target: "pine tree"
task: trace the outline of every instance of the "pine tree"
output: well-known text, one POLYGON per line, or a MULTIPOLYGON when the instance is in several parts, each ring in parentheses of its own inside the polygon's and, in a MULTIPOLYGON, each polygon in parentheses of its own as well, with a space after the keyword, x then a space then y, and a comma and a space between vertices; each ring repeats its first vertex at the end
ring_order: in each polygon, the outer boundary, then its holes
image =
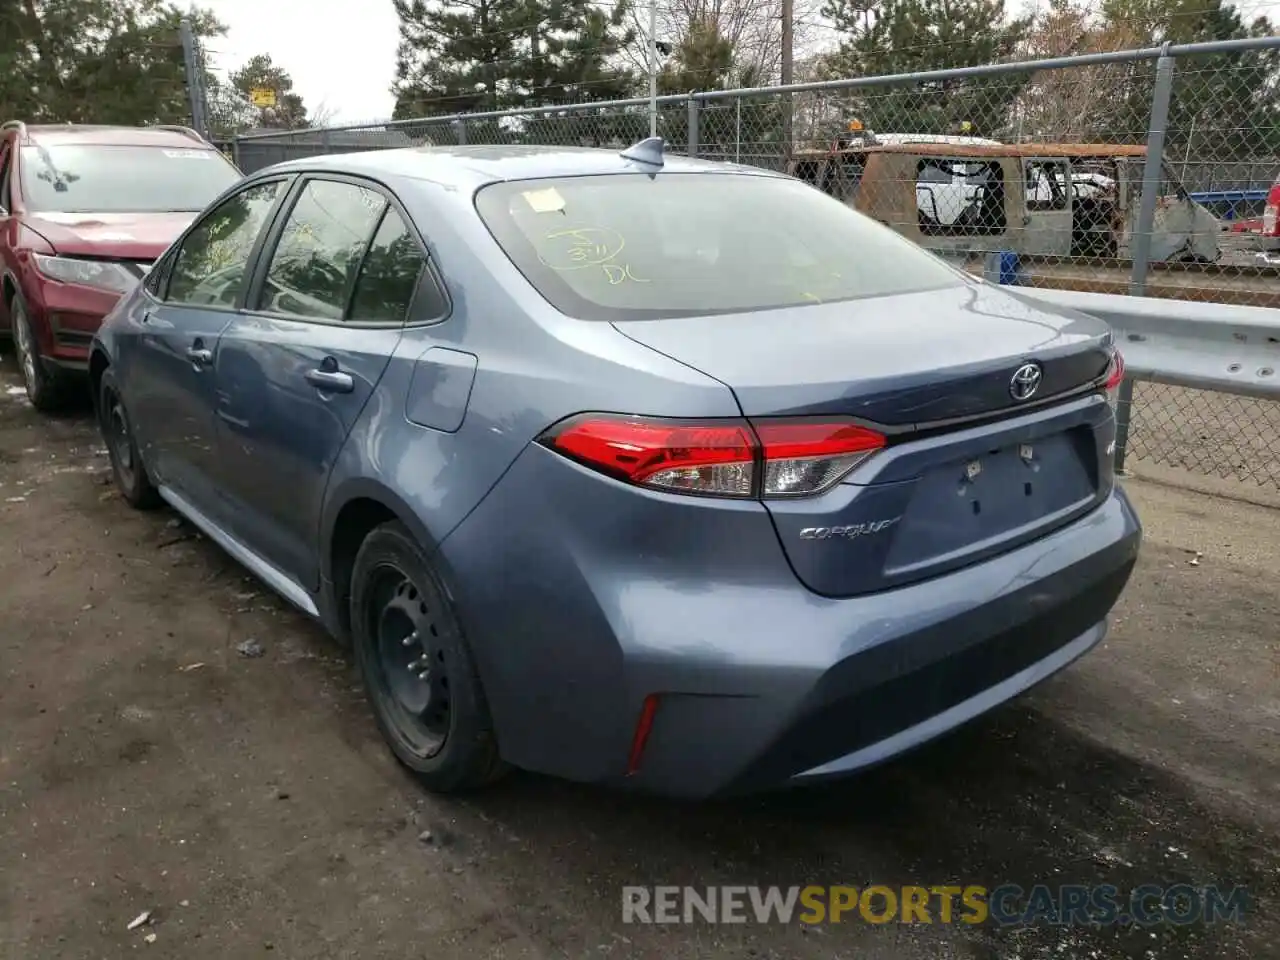
POLYGON ((675 94, 722 88, 727 85, 734 69, 734 50, 731 42, 722 35, 714 18, 691 20, 675 46, 671 55, 664 64, 658 78, 659 91, 664 94, 675 94))
POLYGON ((395 119, 501 109, 523 103, 524 96, 513 81, 521 58, 528 55, 527 40, 531 27, 532 6, 524 0, 393 0, 400 21, 395 84, 395 119))
POLYGON ((49 121, 117 124, 189 123, 190 114, 179 35, 180 20, 189 18, 197 37, 221 36, 226 30, 209 11, 198 8, 183 10, 161 0, 25 0, 0 7, 3 17, 0 38, 0 100, 9 115, 31 122, 49 121))
POLYGON ((275 107, 253 108, 255 125, 266 128, 295 129, 307 126, 307 111, 302 97, 294 91, 294 83, 289 73, 275 64, 269 54, 257 54, 249 59, 243 66, 231 72, 229 79, 231 88, 243 99, 248 100, 254 89, 272 90, 276 98, 275 107))
MULTIPOLYGON (((1166 151, 1194 161, 1210 150, 1217 159, 1273 158, 1280 146, 1280 52, 1269 50, 1179 58, 1175 62, 1166 151)), ((1104 25, 1122 26, 1145 39, 1145 46, 1163 42, 1188 43, 1274 35, 1276 27, 1264 16, 1246 24, 1237 9, 1217 0, 1107 0, 1102 7, 1104 25)), ((1138 135, 1144 140, 1156 67, 1152 60, 1132 64, 1125 84, 1116 86, 1106 113, 1118 125, 1124 117, 1138 117, 1138 135)))
POLYGON ((630 71, 619 67, 616 62, 620 53, 635 40, 635 31, 627 27, 626 21, 631 8, 630 0, 618 0, 608 11, 591 0, 530 0, 526 19, 530 23, 528 57, 516 67, 514 78, 522 90, 528 104, 535 106, 626 98, 635 94, 636 78, 630 71))
MULTIPOLYGON (((847 76, 877 76, 983 65, 1009 59, 1027 31, 1029 20, 1008 18, 1004 0, 828 0, 823 11, 845 35, 834 63, 847 76)), ((886 132, 950 133, 964 126, 977 135, 994 136, 1003 128, 1008 108, 1026 78, 1016 77, 968 78, 889 86, 868 91, 856 106, 869 128, 886 132)))
POLYGON ((625 26, 630 0, 619 0, 609 10, 590 0, 394 0, 401 27, 395 92, 397 119, 532 106, 546 106, 630 97, 635 91, 635 76, 612 63, 623 48, 634 40, 634 33, 625 26))

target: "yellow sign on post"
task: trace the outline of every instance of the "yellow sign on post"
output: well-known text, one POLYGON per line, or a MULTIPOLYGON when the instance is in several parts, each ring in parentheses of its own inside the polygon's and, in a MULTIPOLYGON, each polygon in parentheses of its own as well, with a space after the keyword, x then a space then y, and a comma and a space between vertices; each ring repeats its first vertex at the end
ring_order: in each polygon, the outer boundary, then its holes
POLYGON ((255 88, 250 90, 250 101, 254 106, 262 108, 267 108, 276 106, 277 100, 276 93, 273 89, 265 88, 255 88))

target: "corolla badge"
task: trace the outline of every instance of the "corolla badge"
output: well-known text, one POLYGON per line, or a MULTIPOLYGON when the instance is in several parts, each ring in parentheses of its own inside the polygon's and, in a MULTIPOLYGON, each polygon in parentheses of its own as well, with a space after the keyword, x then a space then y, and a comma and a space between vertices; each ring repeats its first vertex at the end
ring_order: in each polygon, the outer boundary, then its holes
POLYGON ((1010 394, 1015 400, 1022 401, 1028 400, 1035 394, 1039 387, 1042 379, 1042 369, 1038 363, 1027 363, 1018 368, 1012 376, 1009 388, 1010 394))
POLYGON ((808 527, 800 530, 800 539, 813 540, 824 540, 840 538, 852 540, 867 535, 882 532, 901 520, 900 516, 892 518, 855 524, 832 526, 808 527))

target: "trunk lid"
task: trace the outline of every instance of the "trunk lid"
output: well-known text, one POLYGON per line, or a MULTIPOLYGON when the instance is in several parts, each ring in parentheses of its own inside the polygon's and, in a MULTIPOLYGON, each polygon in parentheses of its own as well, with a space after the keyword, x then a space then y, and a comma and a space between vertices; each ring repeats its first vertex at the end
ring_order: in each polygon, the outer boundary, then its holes
POLYGON ((1110 328, 1096 318, 1051 307, 989 285, 966 282, 953 288, 856 301, 732 315, 614 323, 624 335, 725 383, 734 391, 745 415, 849 415, 897 428, 997 413, 1021 406, 1010 394, 1010 377, 1024 361, 1037 361, 1044 369, 1035 400, 1067 391, 1100 375, 1106 367, 1110 328))
POLYGON ((622 334, 726 383, 749 419, 782 416, 852 417, 883 430, 890 443, 828 491, 810 498, 766 500, 782 545, 798 577, 813 591, 832 597, 862 594, 921 580, 1013 548, 1071 521, 1101 503, 1112 487, 1113 414, 1102 392, 1088 389, 1108 368, 1111 334, 1106 324, 1092 317, 1051 307, 989 285, 968 282, 954 289, 742 315, 615 323, 622 334), (1043 374, 1033 396, 1019 401, 1010 390, 1015 373, 1026 363, 1038 364, 1043 374))

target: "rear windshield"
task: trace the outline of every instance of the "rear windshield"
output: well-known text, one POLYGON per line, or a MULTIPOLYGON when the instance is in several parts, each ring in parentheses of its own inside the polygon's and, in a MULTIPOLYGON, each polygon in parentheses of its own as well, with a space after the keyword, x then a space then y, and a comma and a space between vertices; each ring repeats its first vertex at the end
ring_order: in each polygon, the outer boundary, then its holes
POLYGON ((239 171, 217 150, 206 148, 55 144, 24 147, 22 151, 21 178, 24 199, 31 212, 97 213, 197 212, 240 178, 239 171))
POLYGON ((927 290, 959 285, 959 274, 912 243, 808 185, 795 180, 744 174, 668 174, 577 177, 491 184, 476 195, 479 214, 511 260, 541 294, 561 312, 582 319, 611 321, 755 311, 927 290))

